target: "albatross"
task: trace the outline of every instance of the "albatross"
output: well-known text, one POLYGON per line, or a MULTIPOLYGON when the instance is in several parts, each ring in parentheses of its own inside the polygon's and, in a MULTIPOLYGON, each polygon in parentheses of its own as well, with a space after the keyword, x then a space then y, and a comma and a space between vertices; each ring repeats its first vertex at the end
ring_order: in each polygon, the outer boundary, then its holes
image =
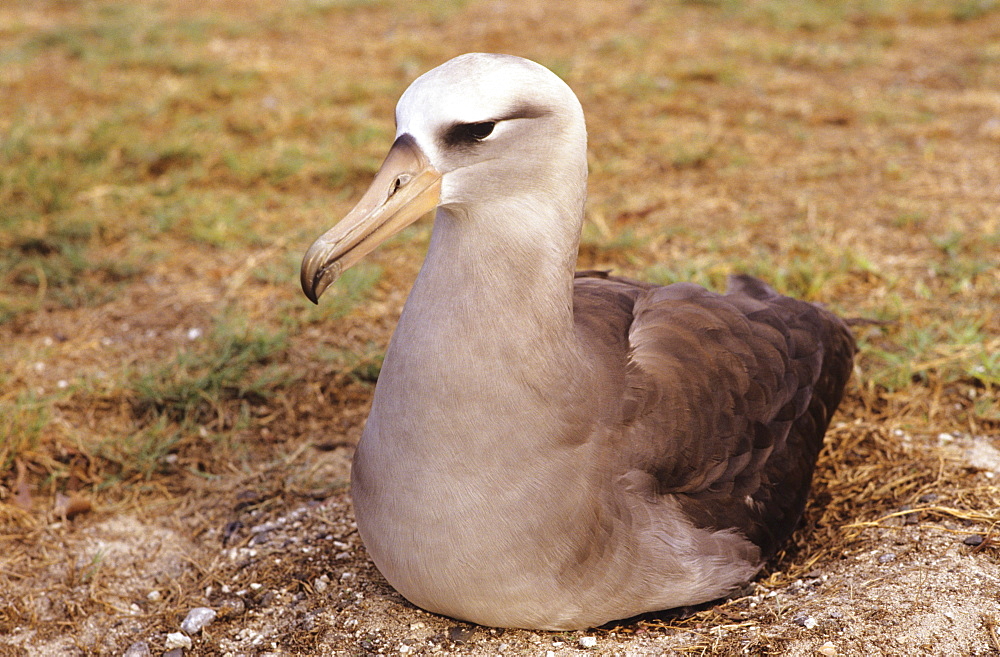
POLYGON ((843 321, 820 306, 788 298, 748 275, 732 277, 725 295, 689 283, 659 286, 597 272, 574 272, 584 214, 587 168, 585 115, 576 96, 560 78, 538 63, 512 56, 474 53, 454 58, 414 80, 397 103, 395 141, 370 187, 351 212, 307 249, 300 272, 303 291, 314 302, 351 265, 422 215, 436 208, 428 251, 388 346, 368 419, 353 459, 351 485, 357 528, 371 558, 388 582, 411 603, 432 612, 483 625, 555 630, 586 628, 644 613, 717 600, 742 588, 787 539, 801 516, 825 432, 852 369, 855 344, 843 321))

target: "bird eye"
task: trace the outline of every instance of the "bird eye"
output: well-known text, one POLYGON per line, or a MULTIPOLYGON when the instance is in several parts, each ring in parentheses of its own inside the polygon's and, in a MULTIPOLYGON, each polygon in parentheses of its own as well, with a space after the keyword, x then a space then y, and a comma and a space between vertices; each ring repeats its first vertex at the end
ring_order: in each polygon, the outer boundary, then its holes
POLYGON ((482 140, 488 137, 493 131, 495 126, 495 122, 485 122, 481 123, 471 124, 467 126, 469 135, 476 140, 482 140))
POLYGON ((466 146, 474 144, 483 140, 491 135, 496 125, 495 121, 457 124, 447 130, 443 136, 444 143, 449 146, 466 146))

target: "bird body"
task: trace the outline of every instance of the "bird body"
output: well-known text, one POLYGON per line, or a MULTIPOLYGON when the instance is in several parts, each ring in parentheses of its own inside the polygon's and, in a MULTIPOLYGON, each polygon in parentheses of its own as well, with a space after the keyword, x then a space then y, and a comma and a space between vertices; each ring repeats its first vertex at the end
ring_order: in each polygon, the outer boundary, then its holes
POLYGON ((352 466, 352 491, 359 532, 373 560, 390 583, 411 602, 428 610, 480 624, 541 629, 577 629, 645 612, 710 601, 732 592, 751 579, 791 532, 801 514, 825 430, 851 370, 854 344, 844 324, 827 310, 782 296, 751 277, 734 277, 725 296, 688 284, 660 287, 594 272, 574 274, 586 187, 586 133, 580 104, 568 86, 541 65, 511 56, 470 54, 452 60, 414 81, 397 105, 397 138, 388 158, 357 209, 313 245, 303 262, 303 288, 314 301, 341 271, 432 206, 438 208, 429 249, 385 356, 370 414, 352 466))

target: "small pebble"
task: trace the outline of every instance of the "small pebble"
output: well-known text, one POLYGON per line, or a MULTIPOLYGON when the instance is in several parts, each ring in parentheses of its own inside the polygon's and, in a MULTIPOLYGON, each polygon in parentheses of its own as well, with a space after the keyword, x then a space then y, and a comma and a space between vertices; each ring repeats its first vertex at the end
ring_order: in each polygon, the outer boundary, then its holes
POLYGON ((810 616, 803 614, 799 614, 793 618, 793 622, 798 625, 807 629, 813 629, 818 625, 818 621, 814 618, 810 616))
POLYGON ((895 560, 896 556, 895 554, 888 552, 883 554, 878 557, 878 562, 881 564, 886 564, 895 560))
POLYGON ((181 630, 189 635, 196 634, 212 622, 216 618, 217 612, 211 608, 203 607, 197 607, 190 610, 181 624, 181 630))
POLYGON ((162 657, 183 657, 183 648, 175 648, 163 653, 162 657))
POLYGON ((129 648, 123 653, 122 657, 151 657, 151 651, 147 643, 143 641, 138 641, 129 646, 129 648))
POLYGON ((174 633, 168 633, 166 637, 165 646, 166 650, 172 650, 176 648, 186 649, 190 649, 192 645, 192 642, 190 638, 181 632, 176 632, 174 633))
POLYGON ((239 521, 232 521, 227 523, 223 529, 222 536, 222 542, 223 546, 226 546, 234 536, 238 534, 240 530, 244 527, 243 523, 239 521))
POLYGON ((448 636, 449 640, 455 643, 465 643, 469 641, 475 633, 477 628, 471 627, 454 626, 448 629, 448 636))
POLYGON ((966 545, 975 547, 981 545, 985 540, 982 535, 970 535, 965 538, 962 542, 966 545))
POLYGON ((579 643, 580 647, 586 649, 590 649, 596 647, 597 643, 597 638, 593 636, 585 636, 580 638, 579 643))
POLYGON ((245 604, 240 598, 229 598, 222 601, 218 606, 218 614, 223 618, 230 618, 241 615, 245 612, 245 604))
POLYGON ((817 653, 826 657, 836 657, 838 653, 836 648, 833 643, 828 641, 820 646, 817 650, 817 653))
POLYGON ((157 590, 152 590, 146 596, 148 600, 153 601, 159 601, 162 597, 161 593, 157 590))
MULTIPOLYGON (((915 513, 909 513, 903 516, 903 521, 904 525, 914 525, 919 523, 919 514, 915 513)), ((909 511, 913 508, 909 505, 905 505, 900 508, 901 511, 909 511)))

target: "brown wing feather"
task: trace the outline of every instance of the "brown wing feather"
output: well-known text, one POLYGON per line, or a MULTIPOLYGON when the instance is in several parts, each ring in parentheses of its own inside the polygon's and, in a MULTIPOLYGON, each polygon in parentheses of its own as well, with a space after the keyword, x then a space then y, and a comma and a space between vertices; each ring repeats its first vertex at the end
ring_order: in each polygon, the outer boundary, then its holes
POLYGON ((823 436, 852 369, 854 340, 843 322, 821 307, 782 296, 752 277, 733 277, 727 295, 714 294, 690 283, 659 287, 588 271, 577 278, 575 299, 578 330, 587 335, 605 362, 618 361, 614 384, 625 390, 618 413, 631 461, 621 465, 631 479, 649 481, 648 498, 654 502, 659 496, 672 495, 691 520, 700 527, 739 530, 760 547, 763 557, 773 554, 795 526, 803 510, 823 436))

